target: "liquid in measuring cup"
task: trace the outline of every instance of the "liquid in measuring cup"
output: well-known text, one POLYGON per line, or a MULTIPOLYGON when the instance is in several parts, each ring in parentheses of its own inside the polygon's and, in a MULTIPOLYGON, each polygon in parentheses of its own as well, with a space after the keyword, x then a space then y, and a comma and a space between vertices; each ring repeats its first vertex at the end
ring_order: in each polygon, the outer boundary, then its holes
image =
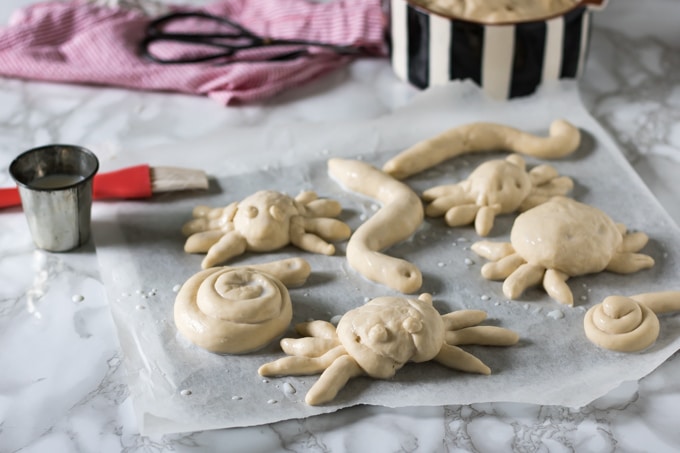
POLYGON ((47 189, 49 190, 65 188, 77 184, 85 179, 83 175, 69 174, 52 174, 44 176, 35 179, 28 184, 31 188, 38 189, 47 189))

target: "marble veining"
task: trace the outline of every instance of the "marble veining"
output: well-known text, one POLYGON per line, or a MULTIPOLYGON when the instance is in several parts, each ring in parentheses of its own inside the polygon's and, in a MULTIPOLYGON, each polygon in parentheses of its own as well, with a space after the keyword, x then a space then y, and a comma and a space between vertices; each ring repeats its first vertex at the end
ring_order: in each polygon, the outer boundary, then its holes
MULTIPOLYGON (((546 407, 508 403, 397 409, 362 407, 302 420, 291 420, 267 426, 148 437, 139 434, 117 340, 92 246, 67 254, 50 254, 34 250, 19 209, 0 212, 0 452, 161 452, 238 451, 339 452, 343 451, 466 452, 516 451, 525 452, 599 451, 676 451, 680 441, 677 419, 680 414, 680 354, 676 354, 643 380, 627 383, 583 408, 546 407)), ((24 149, 50 142, 69 142, 98 147, 105 170, 125 164, 126 150, 190 142, 221 128, 237 128, 292 123, 340 122, 352 119, 378 117, 408 103, 416 90, 396 80, 386 61, 360 61, 332 75, 258 105, 224 108, 210 100, 183 95, 133 92, 118 89, 0 79, 0 186, 12 185, 7 168, 13 156, 24 149)), ((673 218, 680 223, 680 203, 676 180, 680 170, 680 41, 676 23, 680 8, 675 0, 616 0, 595 16, 593 38, 586 70, 580 85, 585 105, 609 133, 673 218)), ((0 3, 0 20, 5 23, 13 10, 33 0, 14 0, 0 3)))

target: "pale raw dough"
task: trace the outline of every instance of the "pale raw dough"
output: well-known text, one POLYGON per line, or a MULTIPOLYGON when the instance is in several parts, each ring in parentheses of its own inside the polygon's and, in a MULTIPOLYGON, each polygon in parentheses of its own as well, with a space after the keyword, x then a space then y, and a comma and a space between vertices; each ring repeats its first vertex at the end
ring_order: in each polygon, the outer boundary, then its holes
POLYGON ((409 361, 420 362, 431 360, 438 354, 444 342, 444 325, 440 315, 432 305, 431 301, 396 297, 378 297, 359 309, 349 311, 341 319, 337 327, 337 333, 341 343, 345 346, 348 354, 355 359, 361 368, 371 377, 385 379, 391 377, 409 361))
POLYGON ((433 217, 444 216, 447 224, 452 227, 467 225, 474 222, 476 232, 481 236, 487 236, 493 227, 496 215, 514 212, 518 210, 524 211, 547 201, 553 196, 564 195, 573 188, 573 181, 568 177, 559 175, 554 167, 544 164, 535 167, 526 172, 526 163, 521 156, 514 154, 504 159, 496 159, 484 162, 471 173, 468 178, 459 183, 436 186, 425 191, 422 198, 430 203, 426 208, 426 215, 433 217))
POLYGON ((656 314, 680 310, 680 291, 665 291, 667 292, 647 293, 629 297, 619 296, 609 296, 601 303, 590 308, 584 318, 584 331, 589 340, 600 347, 621 352, 635 352, 643 350, 652 345, 658 337, 660 329, 660 323, 656 314))
POLYGON ((424 217, 424 212, 421 200, 411 188, 365 162, 335 158, 328 161, 328 173, 348 189, 373 198, 381 202, 383 206, 354 232, 348 242, 346 252, 347 259, 350 266, 371 281, 377 282, 404 293, 416 292, 422 284, 422 275, 418 267, 407 261, 385 255, 381 251, 410 237, 421 225, 424 217))
POLYGON ((580 130, 565 120, 554 120, 550 126, 549 137, 539 137, 508 126, 496 123, 477 122, 455 127, 429 139, 419 142, 395 156, 383 165, 383 171, 398 179, 403 179, 435 166, 440 163, 462 154, 473 152, 510 151, 543 159, 553 159, 566 156, 574 152, 580 144, 580 130))
POLYGON ((566 12, 579 4, 582 0, 412 0, 416 3, 432 11, 462 19, 480 22, 488 24, 507 22, 514 22, 543 19, 566 12))
POLYGON ((487 279, 504 280, 503 291, 506 297, 514 299, 520 296, 526 288, 541 283, 551 297, 564 304, 573 305, 573 295, 565 282, 568 278, 607 270, 618 273, 632 273, 653 266, 655 261, 647 255, 635 253, 646 245, 648 237, 642 232, 628 234, 624 226, 616 224, 601 210, 565 197, 555 197, 549 201, 525 212, 516 218, 511 233, 511 243, 496 243, 483 240, 472 245, 472 251, 491 261, 482 267, 482 275, 487 279))
POLYGON ((490 369, 477 358, 456 346, 461 343, 500 346, 509 346, 517 343, 519 339, 517 334, 507 329, 493 326, 476 326, 486 318, 486 313, 478 310, 464 310, 440 316, 432 304, 432 295, 425 293, 416 298, 392 297, 378 297, 361 306, 346 313, 341 319, 336 330, 331 323, 323 321, 313 321, 296 326, 297 331, 305 337, 297 339, 283 339, 281 343, 282 349, 289 356, 261 366, 258 371, 262 376, 322 374, 306 395, 305 401, 312 406, 331 401, 351 378, 362 375, 383 379, 389 379, 408 362, 421 362, 433 360, 453 369, 480 374, 490 374, 490 369), (461 335, 455 335, 459 329, 461 335))
POLYGON ((292 318, 292 307, 290 297, 285 284, 296 286, 305 282, 310 273, 310 265, 300 257, 286 260, 246 267, 221 267, 204 270, 190 277, 182 286, 177 295, 174 307, 174 320, 178 331, 191 342, 211 352, 237 354, 249 352, 262 348, 286 330, 292 318))
POLYGON ((294 198, 280 192, 269 190, 262 190, 239 202, 235 202, 223 208, 196 207, 193 212, 193 219, 185 224, 182 230, 187 237, 184 248, 187 253, 207 253, 202 263, 204 269, 226 261, 247 251, 258 252, 269 252, 291 244, 309 252, 331 255, 335 254, 335 246, 325 241, 336 241, 346 239, 350 236, 350 229, 346 224, 334 218, 343 210, 337 201, 318 198, 315 192, 303 192, 294 198))
POLYGON ((541 205, 523 215, 518 216, 513 225, 511 236, 511 243, 516 252, 528 262, 549 269, 556 269, 571 276, 600 272, 605 269, 621 245, 623 237, 613 220, 597 208, 563 198, 559 198, 552 202, 541 205))

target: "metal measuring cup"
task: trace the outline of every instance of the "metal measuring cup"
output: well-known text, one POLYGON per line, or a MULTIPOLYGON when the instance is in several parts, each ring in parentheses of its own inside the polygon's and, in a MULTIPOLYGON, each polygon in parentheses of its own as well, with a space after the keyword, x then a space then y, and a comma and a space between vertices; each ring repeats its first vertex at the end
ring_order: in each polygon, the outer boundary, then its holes
POLYGON ((55 252, 67 251, 83 245, 89 238, 90 232, 93 178, 99 167, 98 159, 91 151, 79 146, 59 144, 53 144, 25 151, 13 160, 9 168, 10 174, 17 184, 23 207, 34 243, 40 249, 55 252))

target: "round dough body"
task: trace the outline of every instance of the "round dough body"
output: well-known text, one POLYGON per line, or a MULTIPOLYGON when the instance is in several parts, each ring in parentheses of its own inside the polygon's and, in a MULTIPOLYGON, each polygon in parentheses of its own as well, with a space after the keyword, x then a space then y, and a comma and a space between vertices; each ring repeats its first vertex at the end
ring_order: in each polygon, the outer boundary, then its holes
POLYGON ((289 325, 292 318, 292 306, 288 290, 279 279, 268 273, 252 268, 240 268, 221 267, 203 270, 189 278, 178 292, 174 307, 174 318, 176 326, 180 333, 196 345, 212 352, 238 354, 250 352, 262 348, 284 332, 289 325))
POLYGON ((438 354, 444 343, 444 326, 441 317, 432 304, 416 299, 384 296, 373 299, 361 307, 348 311, 341 319, 337 327, 338 338, 349 354, 370 377, 385 379, 390 378, 409 361, 420 362, 431 360, 438 354))
POLYGON ((511 231, 511 243, 516 252, 529 263, 548 269, 558 270, 570 276, 576 276, 599 272, 605 269, 622 243, 622 235, 612 220, 604 213, 598 209, 564 197, 556 197, 551 201, 533 208, 517 217, 511 231))

